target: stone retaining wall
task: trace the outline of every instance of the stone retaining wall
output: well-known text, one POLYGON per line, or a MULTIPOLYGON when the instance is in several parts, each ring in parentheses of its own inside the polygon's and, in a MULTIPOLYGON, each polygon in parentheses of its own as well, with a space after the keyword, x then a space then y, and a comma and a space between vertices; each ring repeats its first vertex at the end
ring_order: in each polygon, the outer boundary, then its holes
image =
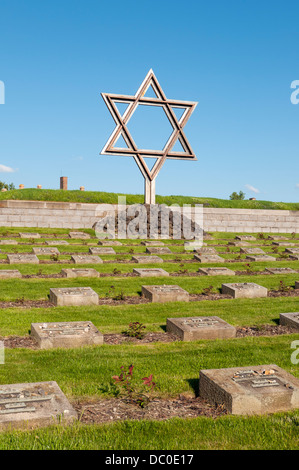
MULTIPOLYGON (((79 228, 91 228, 99 220, 100 210, 105 205, 97 204, 37 201, 22 201, 6 200, 0 202, 0 226, 11 227, 64 228, 74 229, 79 228)), ((264 232, 299 233, 299 211, 279 210, 226 209, 210 208, 203 208, 204 231, 237 232, 264 232)))

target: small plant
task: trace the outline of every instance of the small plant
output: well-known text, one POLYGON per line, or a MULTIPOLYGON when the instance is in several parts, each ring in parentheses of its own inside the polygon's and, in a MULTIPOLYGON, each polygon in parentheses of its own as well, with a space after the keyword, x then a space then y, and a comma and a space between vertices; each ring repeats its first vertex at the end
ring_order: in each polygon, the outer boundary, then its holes
POLYGON ((122 290, 120 293, 113 297, 113 300, 119 301, 120 300, 125 300, 126 297, 124 292, 122 290))
POLYGON ((144 331, 146 328, 146 326, 139 322, 132 322, 129 324, 129 328, 123 332, 126 336, 133 337, 138 338, 136 339, 141 339, 145 336, 145 332, 144 331))
POLYGON ((258 239, 265 239, 265 235, 262 233, 258 233, 257 236, 258 239))
POLYGON ((127 370, 123 365, 121 368, 122 373, 118 376, 116 375, 112 377, 117 388, 116 394, 122 396, 130 402, 130 403, 135 404, 143 408, 149 403, 150 399, 149 394, 144 392, 145 387, 150 393, 156 388, 156 384, 153 380, 153 375, 151 374, 147 377, 142 378, 142 388, 134 381, 133 372, 134 367, 132 363, 127 370))
POLYGON ((50 255, 50 260, 56 262, 59 260, 59 255, 55 254, 51 254, 53 255, 50 255))
POLYGON ((213 287, 211 284, 210 286, 203 289, 202 294, 205 295, 210 295, 212 293, 213 287))
POLYGON ((278 291, 279 290, 281 292, 287 292, 291 290, 291 287, 286 285, 284 281, 282 280, 280 280, 279 285, 278 291))
POLYGON ((105 295, 107 296, 105 297, 110 297, 113 293, 114 295, 115 290, 115 286, 111 285, 108 291, 105 295))
POLYGON ((121 274, 121 271, 116 268, 114 268, 113 271, 113 275, 117 275, 121 274))
POLYGON ((249 274, 254 272, 254 268, 253 267, 250 263, 246 263, 244 266, 244 268, 248 274, 249 274))

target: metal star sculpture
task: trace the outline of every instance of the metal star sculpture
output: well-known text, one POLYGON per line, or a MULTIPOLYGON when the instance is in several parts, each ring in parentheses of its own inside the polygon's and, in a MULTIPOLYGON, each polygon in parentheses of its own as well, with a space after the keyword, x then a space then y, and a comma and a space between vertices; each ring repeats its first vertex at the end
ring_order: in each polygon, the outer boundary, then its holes
POLYGON ((175 100, 167 99, 153 71, 154 70, 150 70, 138 90, 134 96, 105 93, 101 93, 104 100, 116 124, 115 128, 109 139, 101 152, 102 155, 112 155, 133 156, 145 180, 145 203, 151 204, 155 203, 155 179, 163 165, 166 159, 198 160, 195 155, 183 131, 183 129, 197 104, 196 102, 175 100), (169 138, 162 150, 155 150, 139 149, 135 143, 127 127, 129 121, 138 105, 158 106, 162 107, 173 129, 169 138), (149 169, 144 159, 148 157, 157 159, 151 170, 149 169), (115 103, 123 103, 128 105, 124 113, 122 115, 115 103), (125 143, 126 147, 119 147, 115 146, 121 135, 125 143), (146 97, 145 94, 151 86, 156 97, 146 97), (173 148, 178 140, 183 151, 173 151, 173 148), (175 112, 176 108, 184 112, 178 120, 175 112))

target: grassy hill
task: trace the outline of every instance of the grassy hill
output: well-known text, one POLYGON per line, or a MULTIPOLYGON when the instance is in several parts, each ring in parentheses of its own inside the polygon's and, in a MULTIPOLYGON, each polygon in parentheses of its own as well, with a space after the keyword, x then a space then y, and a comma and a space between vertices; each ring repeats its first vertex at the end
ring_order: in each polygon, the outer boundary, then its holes
MULTIPOLYGON (((27 200, 50 201, 68 202, 89 203, 98 203, 117 204, 118 200, 118 196, 126 196, 127 204, 143 203, 144 199, 143 195, 125 194, 110 193, 106 192, 70 190, 39 189, 29 188, 20 190, 18 189, 0 193, 0 200, 27 200)), ((299 210, 299 203, 289 203, 254 200, 231 200, 203 197, 193 197, 176 195, 164 196, 156 195, 156 203, 168 205, 177 204, 181 206, 184 204, 202 204, 206 207, 219 208, 230 208, 284 210, 299 210)))

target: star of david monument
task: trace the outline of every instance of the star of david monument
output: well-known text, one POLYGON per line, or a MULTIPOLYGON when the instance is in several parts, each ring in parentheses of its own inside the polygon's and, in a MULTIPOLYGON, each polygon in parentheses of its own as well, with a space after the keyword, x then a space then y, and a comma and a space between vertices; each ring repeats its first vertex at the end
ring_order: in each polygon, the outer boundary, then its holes
POLYGON ((183 129, 195 108, 198 102, 167 99, 152 69, 151 68, 138 90, 134 96, 108 93, 101 93, 104 100, 116 124, 115 128, 103 149, 100 155, 110 155, 133 156, 145 180, 145 204, 155 204, 155 180, 166 159, 197 160, 195 155, 184 133, 183 129), (172 128, 172 132, 163 149, 161 150, 140 149, 136 144, 131 134, 128 129, 128 123, 137 107, 142 105, 147 106, 161 107, 165 113, 172 128), (150 170, 144 158, 154 158, 156 161, 150 170), (145 95, 151 87, 154 93, 154 97, 149 97, 145 95), (118 105, 126 105, 125 111, 121 112, 118 105), (178 142, 182 151, 176 151, 175 147, 178 142))

